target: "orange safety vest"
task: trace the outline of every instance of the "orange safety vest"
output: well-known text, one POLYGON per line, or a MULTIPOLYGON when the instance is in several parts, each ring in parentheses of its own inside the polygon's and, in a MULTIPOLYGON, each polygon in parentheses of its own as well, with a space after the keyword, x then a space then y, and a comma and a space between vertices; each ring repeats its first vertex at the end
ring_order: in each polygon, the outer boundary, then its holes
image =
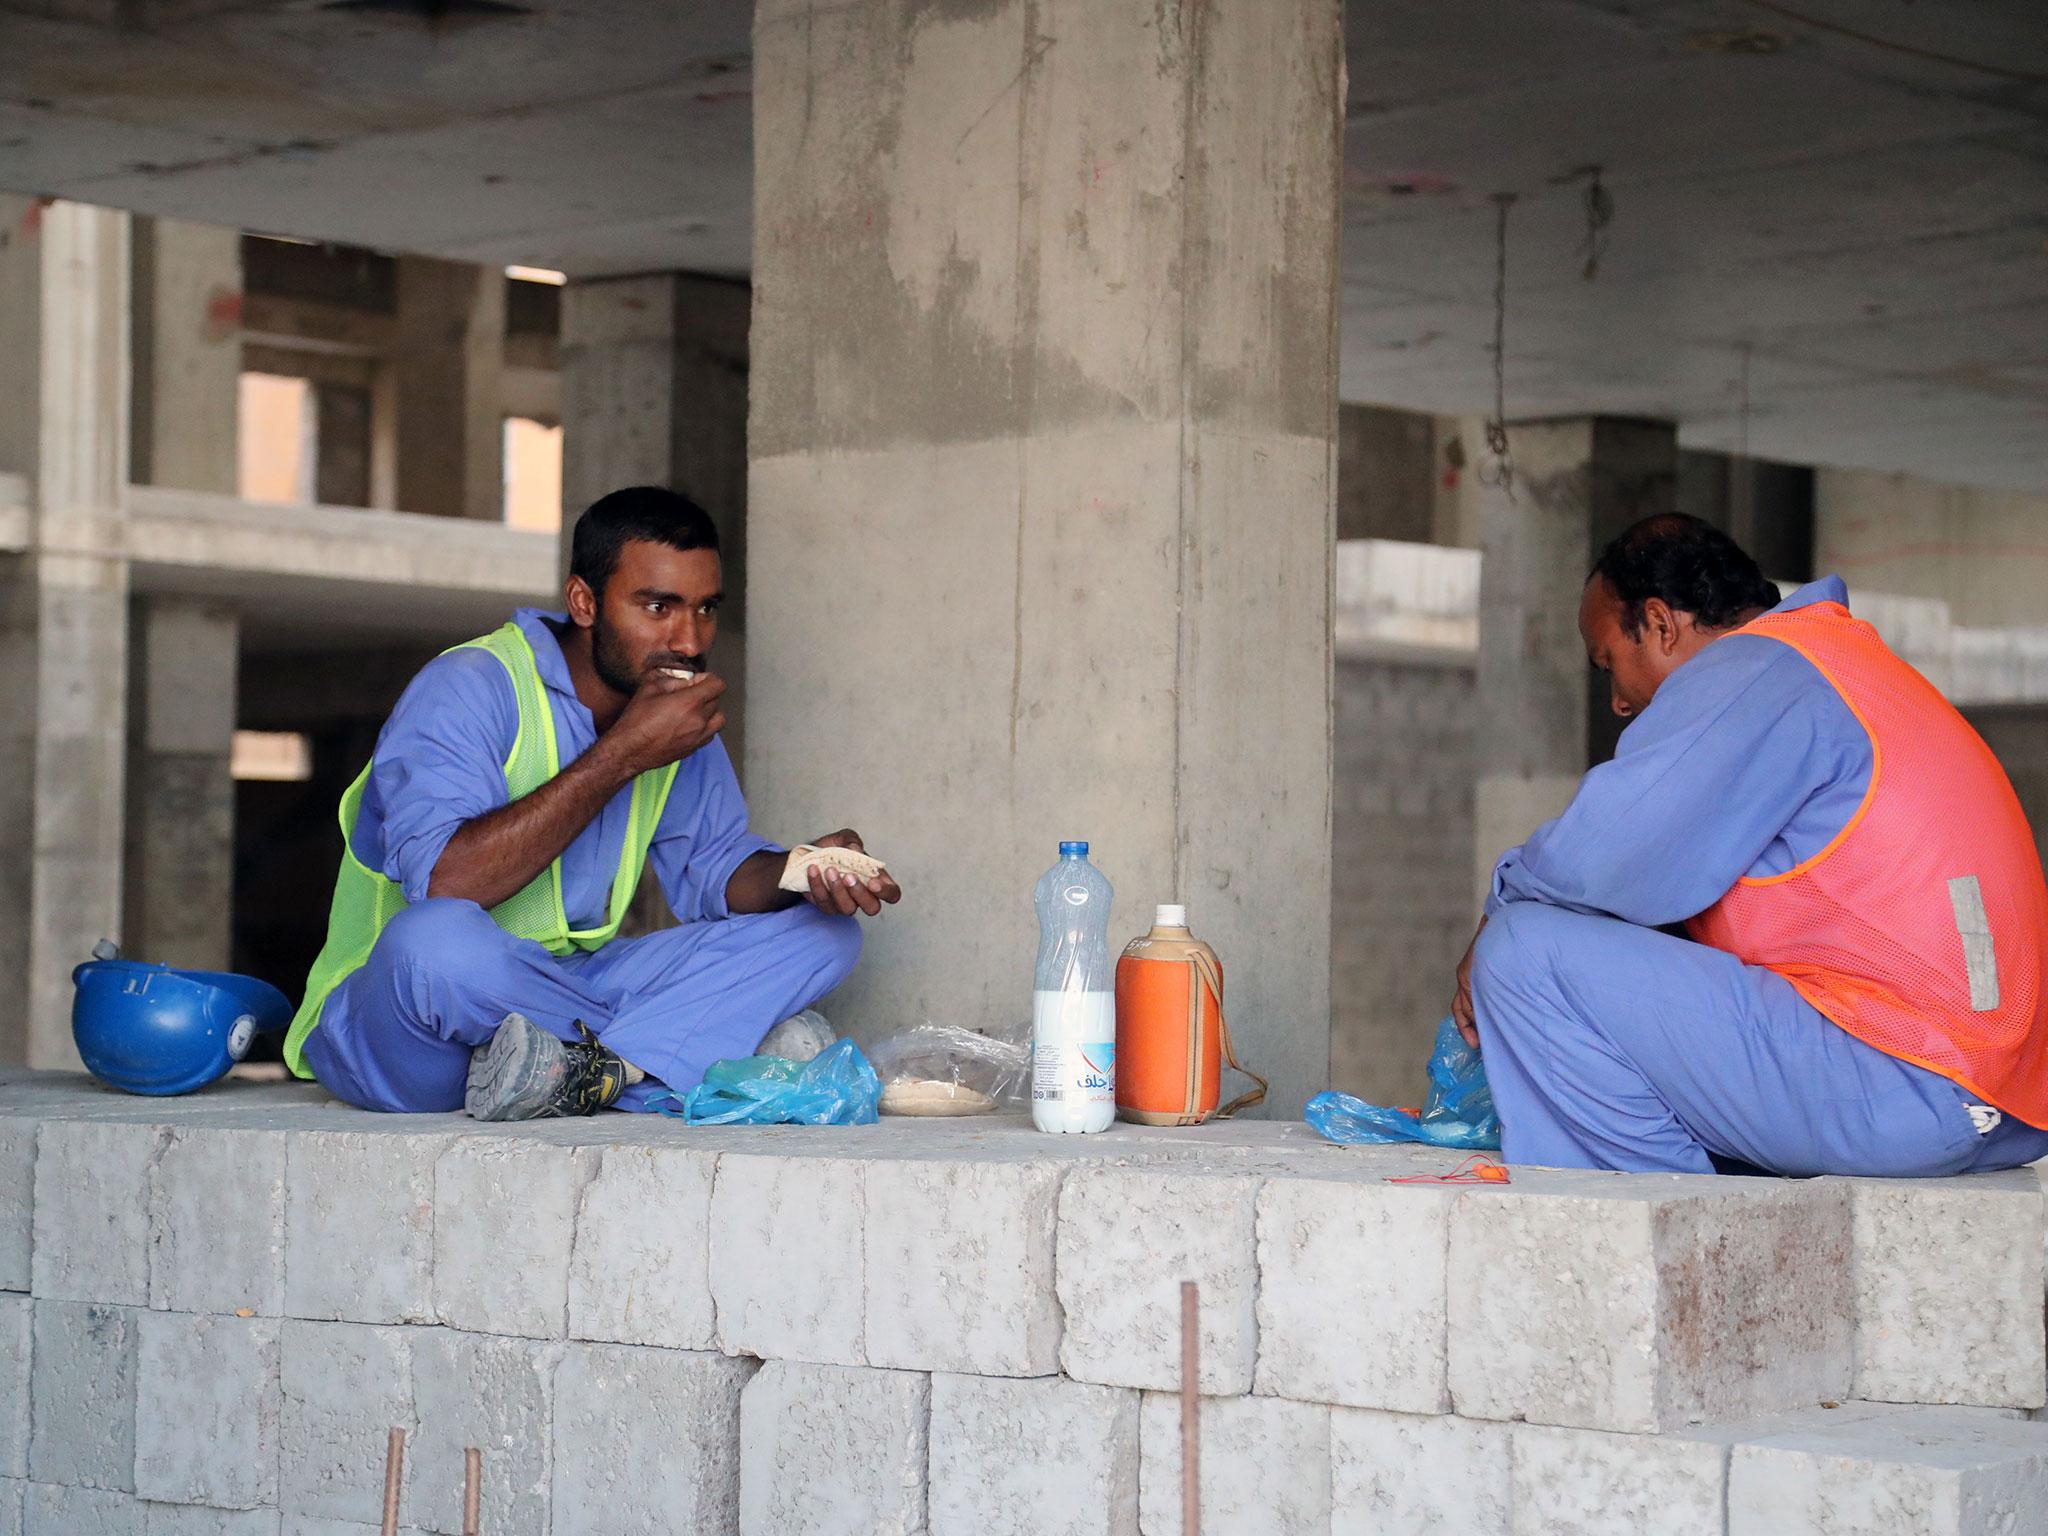
POLYGON ((1845 702, 1869 736, 1873 761, 1866 796, 1845 827, 1818 854, 1780 875, 1744 878, 1687 926, 1694 939, 1781 974, 1822 1014, 1869 1045, 1954 1080, 1982 1100, 2034 1126, 2048 1128, 2048 1027, 2043 1027, 2042 956, 2048 941, 2048 888, 2030 827, 2000 763, 1946 698, 1839 603, 1824 602, 1761 617, 1738 631, 1783 642, 1808 659, 1845 702))

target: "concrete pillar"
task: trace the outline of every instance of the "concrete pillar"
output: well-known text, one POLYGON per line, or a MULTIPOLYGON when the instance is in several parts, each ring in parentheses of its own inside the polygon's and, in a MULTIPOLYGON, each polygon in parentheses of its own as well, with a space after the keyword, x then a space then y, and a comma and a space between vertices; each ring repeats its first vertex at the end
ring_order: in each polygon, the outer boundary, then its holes
POLYGON ((325 506, 371 506, 374 480, 373 397, 371 388, 352 384, 322 383, 315 386, 317 464, 315 471, 315 500, 325 506))
POLYGON ((756 214, 750 505, 749 788, 758 825, 790 838, 853 823, 904 879, 907 904, 869 927, 864 965, 833 1005, 834 1017, 867 1034, 928 1018, 972 1026, 1011 1025, 1026 1015, 1036 934, 1029 893, 1063 837, 1087 837, 1118 890, 1115 941, 1145 929, 1155 902, 1182 900, 1224 959, 1239 1053, 1274 1079, 1273 1113, 1291 1114, 1327 1079, 1329 1024, 1331 613, 1341 52, 1337 0, 1242 0, 1163 7, 1011 0, 963 6, 764 0, 755 19, 756 214))
POLYGON ((1722 529, 1755 558, 1767 577, 1781 582, 1802 583, 1813 579, 1814 495, 1815 472, 1811 468, 1743 458, 1711 450, 1687 450, 1679 454, 1677 510, 1702 519, 1722 529))
POLYGON ((563 438, 562 572, 566 578, 570 535, 576 518, 597 498, 624 485, 669 483, 676 407, 674 375, 676 346, 675 277, 671 273, 569 283, 564 287, 560 343, 563 438))
POLYGON ((405 255, 398 261, 398 311, 393 366, 396 382, 396 494, 399 510, 493 521, 503 520, 503 429, 500 396, 505 320, 504 276, 500 269, 405 255))
POLYGON ((237 491, 238 380, 241 362, 241 236, 235 229, 137 216, 132 223, 133 344, 130 479, 136 483, 231 494, 237 491))
POLYGON ((128 465, 129 253, 127 215, 73 204, 0 196, 0 395, 10 403, 0 418, 0 467, 25 476, 33 518, 30 550, 10 560, 0 608, 0 973, 14 979, 0 990, 0 1057, 49 1067, 76 1063, 69 1032, 70 970, 101 936, 120 936, 127 651, 127 568, 121 552, 121 491, 128 465))
POLYGON ((136 603, 131 697, 138 726, 131 736, 125 927, 126 947, 139 958, 201 969, 228 969, 231 949, 235 794, 230 765, 237 699, 238 623, 233 610, 171 596, 154 596, 136 603))
POLYGON ((1428 415, 1394 408, 1346 402, 1339 408, 1337 536, 1340 540, 1377 539, 1422 543, 1433 541, 1436 520, 1435 419, 1428 415))
POLYGON ((1607 683, 1590 669, 1576 622, 1587 572, 1600 547, 1633 522, 1675 506, 1677 453, 1675 428, 1667 424, 1605 417, 1523 423, 1510 428, 1514 494, 1480 483, 1476 496, 1482 540, 1475 867, 1477 898, 1483 898, 1496 857, 1566 806, 1589 763, 1609 757, 1621 725, 1609 708, 1607 683))
POLYGON ((588 505, 611 490, 637 484, 668 485, 692 497, 705 507, 719 530, 726 595, 713 665, 729 685, 725 743, 737 766, 744 760, 745 708, 747 425, 749 287, 730 280, 674 273, 568 283, 564 291, 561 344, 563 444, 562 572, 566 579, 572 526, 588 505))

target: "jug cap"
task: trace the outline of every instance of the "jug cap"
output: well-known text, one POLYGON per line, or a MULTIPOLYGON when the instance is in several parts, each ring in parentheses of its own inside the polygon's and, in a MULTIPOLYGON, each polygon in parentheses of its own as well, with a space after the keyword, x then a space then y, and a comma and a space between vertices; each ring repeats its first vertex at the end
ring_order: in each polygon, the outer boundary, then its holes
POLYGON ((1187 928, 1187 907, 1183 904, 1161 904, 1156 907, 1154 923, 1155 927, 1187 928))
POLYGON ((1059 843, 1059 852, 1062 857, 1073 855, 1086 856, 1089 851, 1089 843, 1084 840, 1064 840, 1059 843))

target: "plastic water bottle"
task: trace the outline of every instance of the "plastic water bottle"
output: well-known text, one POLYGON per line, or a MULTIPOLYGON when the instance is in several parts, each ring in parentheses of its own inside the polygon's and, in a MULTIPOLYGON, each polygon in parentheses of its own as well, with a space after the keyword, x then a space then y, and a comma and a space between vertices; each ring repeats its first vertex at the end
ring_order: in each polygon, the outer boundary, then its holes
POLYGON ((1034 978, 1032 1115, 1038 1130, 1056 1133, 1090 1133, 1108 1129, 1115 1115, 1115 1038, 1114 979, 1107 935, 1113 891, 1109 881, 1087 860, 1088 843, 1071 841, 1059 844, 1060 862, 1039 878, 1034 898, 1042 934, 1034 978))

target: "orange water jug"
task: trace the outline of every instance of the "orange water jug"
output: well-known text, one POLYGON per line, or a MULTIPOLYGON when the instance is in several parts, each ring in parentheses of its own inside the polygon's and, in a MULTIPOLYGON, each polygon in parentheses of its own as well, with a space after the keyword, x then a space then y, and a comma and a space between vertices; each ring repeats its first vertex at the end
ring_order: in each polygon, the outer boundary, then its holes
POLYGON ((1128 943, 1116 966, 1116 1104, 1119 1119, 1149 1125, 1194 1125, 1218 1115, 1222 1067, 1225 1063, 1252 1078, 1256 1086, 1220 1109, 1223 1117, 1263 1100, 1267 1081, 1242 1067, 1235 1056, 1224 1015, 1222 968, 1213 950, 1189 931, 1184 905, 1160 905, 1151 931, 1128 943))

